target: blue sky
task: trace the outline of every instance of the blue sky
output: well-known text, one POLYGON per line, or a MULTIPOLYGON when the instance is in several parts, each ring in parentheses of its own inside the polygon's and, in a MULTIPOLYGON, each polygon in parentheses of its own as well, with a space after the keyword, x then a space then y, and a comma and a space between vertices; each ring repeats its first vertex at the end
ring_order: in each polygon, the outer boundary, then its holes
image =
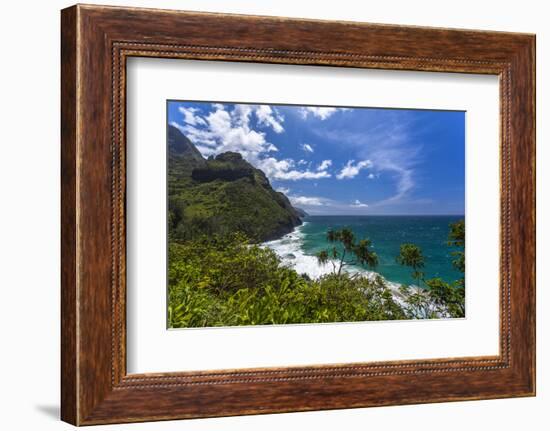
POLYGON ((205 157, 228 151, 237 151, 256 167, 264 171, 274 188, 285 193, 295 206, 302 208, 312 215, 457 214, 464 214, 465 172, 465 113, 461 111, 441 111, 396 109, 319 107, 288 105, 247 104, 168 101, 168 123, 178 127, 197 147, 205 157))

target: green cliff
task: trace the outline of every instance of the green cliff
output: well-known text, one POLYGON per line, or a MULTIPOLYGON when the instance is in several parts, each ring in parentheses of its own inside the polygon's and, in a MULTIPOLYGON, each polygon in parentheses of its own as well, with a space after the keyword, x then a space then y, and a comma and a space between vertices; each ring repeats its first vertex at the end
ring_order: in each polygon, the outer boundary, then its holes
POLYGON ((294 208, 284 194, 273 190, 265 174, 242 158, 239 153, 227 152, 205 160, 193 143, 176 128, 169 125, 168 136, 168 187, 169 235, 171 240, 180 241, 195 238, 202 235, 229 234, 240 231, 257 243, 277 238, 289 232, 301 222, 302 212, 294 208))

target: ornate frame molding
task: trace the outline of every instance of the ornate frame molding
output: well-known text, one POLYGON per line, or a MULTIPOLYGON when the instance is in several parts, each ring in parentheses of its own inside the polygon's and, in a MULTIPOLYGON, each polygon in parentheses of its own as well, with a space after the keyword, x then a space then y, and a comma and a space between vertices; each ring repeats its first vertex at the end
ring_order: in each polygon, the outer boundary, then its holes
POLYGON ((337 408, 533 395, 535 370, 534 303, 535 206, 534 167, 534 36, 528 35, 255 17, 78 5, 62 11, 62 341, 62 419, 74 424, 89 424, 337 408), (433 360, 343 364, 320 366, 126 375, 125 268, 125 137, 126 59, 131 56, 337 66, 369 68, 494 74, 500 76, 501 132, 501 211, 500 354, 495 357, 442 358, 433 360), (272 30, 255 37, 252 30, 259 26, 272 30), (336 31, 341 36, 336 42, 322 36, 336 31), (201 30, 215 25, 218 33, 201 30), (307 37, 312 34, 320 35, 316 43, 307 37), (186 27, 187 34, 178 33, 177 27, 186 27), (310 394, 305 400, 299 395, 306 391, 310 394))

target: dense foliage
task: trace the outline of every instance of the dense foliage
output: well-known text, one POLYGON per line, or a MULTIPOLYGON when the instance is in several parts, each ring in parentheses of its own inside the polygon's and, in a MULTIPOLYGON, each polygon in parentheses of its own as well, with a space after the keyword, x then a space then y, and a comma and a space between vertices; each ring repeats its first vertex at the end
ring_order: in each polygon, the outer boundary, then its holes
POLYGON ((210 239, 205 237, 180 244, 172 243, 169 248, 169 327, 193 327, 301 323, 343 322, 375 320, 393 320, 406 318, 406 313, 394 299, 392 294, 380 276, 372 280, 365 277, 355 277, 345 273, 339 275, 331 274, 316 280, 311 280, 282 265, 278 257, 272 250, 249 244, 247 238, 238 234, 223 238, 217 237, 210 239))
MULTIPOLYGON (((404 244, 397 259, 399 263, 412 267, 414 276, 422 287, 402 285, 398 292, 392 291, 382 277, 348 273, 335 264, 333 272, 314 281, 281 264, 279 257, 270 249, 251 244, 249 238, 240 233, 223 236, 205 236, 180 243, 171 242, 169 246, 169 326, 174 328, 191 327, 303 323, 344 322, 419 318, 464 317, 464 278, 450 284, 438 278, 426 279, 420 271, 425 261, 420 249, 413 244, 404 244)), ((376 267, 376 255, 368 249, 366 240, 356 242, 353 233, 344 230, 328 234, 357 259, 362 256, 358 264, 376 267)), ((452 226, 450 237, 455 248, 465 240, 457 238, 453 233, 456 226, 452 226)), ((463 256, 463 248, 453 251, 454 256, 463 256)), ((342 259, 343 250, 337 253, 331 252, 342 259)))

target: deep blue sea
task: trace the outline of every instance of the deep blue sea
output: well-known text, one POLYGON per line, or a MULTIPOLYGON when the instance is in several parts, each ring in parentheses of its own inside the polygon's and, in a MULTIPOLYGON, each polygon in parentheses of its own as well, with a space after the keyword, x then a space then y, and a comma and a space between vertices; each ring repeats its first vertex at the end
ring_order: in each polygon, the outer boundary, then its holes
MULTIPOLYGON (((326 232, 330 229, 350 228, 358 239, 369 238, 372 242, 373 249, 378 255, 379 265, 373 270, 392 282, 399 284, 412 284, 411 269, 397 264, 396 259, 402 243, 413 243, 421 248, 425 259, 424 271, 426 278, 439 277, 448 282, 460 279, 463 275, 452 267, 452 248, 447 245, 450 224, 459 220, 464 216, 309 216, 304 219, 304 224, 282 238, 265 244, 278 253, 285 263, 293 267, 300 273, 306 273, 314 278, 333 270, 331 265, 319 266, 315 257, 318 252, 331 246, 326 239, 326 232)), ((354 268, 354 270, 369 270, 366 268, 354 268)))

